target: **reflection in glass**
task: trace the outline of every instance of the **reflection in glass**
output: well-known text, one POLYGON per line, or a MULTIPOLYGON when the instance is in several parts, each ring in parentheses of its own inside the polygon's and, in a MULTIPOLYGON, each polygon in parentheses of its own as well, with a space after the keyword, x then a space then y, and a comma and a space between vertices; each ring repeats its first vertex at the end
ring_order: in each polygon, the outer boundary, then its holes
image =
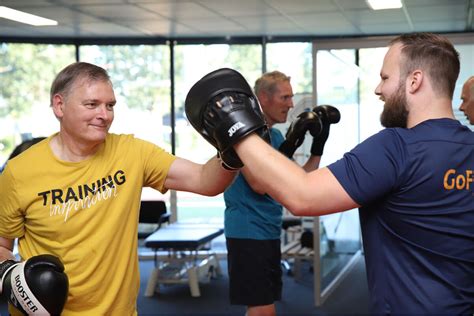
MULTIPOLYGON (((338 108, 341 114, 340 122, 331 126, 330 135, 321 162, 321 166, 327 165, 341 158, 345 152, 349 151, 359 143, 359 80, 360 70, 355 61, 355 50, 351 49, 329 50, 322 50, 317 52, 317 96, 318 104, 329 104, 338 108)), ((335 280, 351 259, 361 248, 358 211, 355 209, 350 211, 342 212, 319 217, 320 251, 319 250, 320 260, 319 265, 320 281, 319 287, 322 292, 335 280)))

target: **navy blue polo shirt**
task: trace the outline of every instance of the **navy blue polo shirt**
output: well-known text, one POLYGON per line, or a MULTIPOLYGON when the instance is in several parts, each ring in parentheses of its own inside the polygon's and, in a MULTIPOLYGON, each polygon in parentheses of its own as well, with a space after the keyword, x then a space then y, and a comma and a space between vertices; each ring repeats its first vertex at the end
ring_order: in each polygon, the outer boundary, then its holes
POLYGON ((394 128, 385 129, 360 144, 342 158, 328 167, 352 199, 362 206, 359 211, 365 253, 372 312, 379 314, 472 314, 474 310, 474 206, 473 183, 474 157, 474 133, 456 120, 446 119, 436 119, 423 122, 410 129, 394 128))

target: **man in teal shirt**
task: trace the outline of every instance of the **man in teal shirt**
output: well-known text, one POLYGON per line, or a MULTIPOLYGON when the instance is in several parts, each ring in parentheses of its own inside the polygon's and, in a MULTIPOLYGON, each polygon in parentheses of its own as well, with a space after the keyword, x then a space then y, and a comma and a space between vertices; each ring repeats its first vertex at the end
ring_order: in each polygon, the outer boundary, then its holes
MULTIPOLYGON (((230 284, 230 300, 232 304, 247 306, 247 316, 276 314, 274 302, 281 299, 282 283, 280 240, 283 210, 282 205, 259 189, 250 187, 246 179, 248 175, 244 166, 233 183, 224 193, 224 197, 226 205, 225 216, 225 232, 228 254, 228 265, 230 284)), ((265 74, 257 80, 254 89, 256 95, 262 108, 267 124, 270 129, 271 145, 291 158, 297 147, 301 145, 308 130, 314 137, 310 156, 303 167, 307 172, 318 168, 324 145, 329 134, 329 123, 325 114, 311 111, 300 114, 290 127, 285 139, 280 131, 272 125, 286 122, 289 110, 294 106, 292 99, 294 95, 290 81, 290 77, 278 71, 274 71, 265 74)))

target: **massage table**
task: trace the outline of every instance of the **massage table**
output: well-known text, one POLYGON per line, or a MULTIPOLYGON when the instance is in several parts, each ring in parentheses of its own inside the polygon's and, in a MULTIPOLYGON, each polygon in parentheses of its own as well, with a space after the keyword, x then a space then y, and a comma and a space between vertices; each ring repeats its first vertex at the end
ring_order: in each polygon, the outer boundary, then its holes
POLYGON ((216 254, 210 251, 210 242, 217 237, 223 234, 223 228, 214 225, 200 224, 189 224, 173 223, 161 228, 145 239, 145 247, 153 249, 155 254, 154 259, 155 265, 149 278, 145 292, 145 297, 150 297, 159 292, 160 288, 160 284, 179 284, 188 283, 192 297, 199 297, 200 293, 199 282, 209 282, 211 278, 218 276, 221 272, 219 261, 216 254))

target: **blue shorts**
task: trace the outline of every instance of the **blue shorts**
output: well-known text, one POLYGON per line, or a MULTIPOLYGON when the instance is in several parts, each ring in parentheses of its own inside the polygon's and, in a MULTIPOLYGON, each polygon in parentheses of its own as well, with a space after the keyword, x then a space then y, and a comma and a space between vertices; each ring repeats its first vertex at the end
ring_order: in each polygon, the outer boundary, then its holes
POLYGON ((282 289, 282 280, 280 240, 262 240, 248 239, 226 238, 228 257, 228 269, 230 284, 229 296, 231 304, 235 305, 258 306, 271 304, 281 299, 282 289))

